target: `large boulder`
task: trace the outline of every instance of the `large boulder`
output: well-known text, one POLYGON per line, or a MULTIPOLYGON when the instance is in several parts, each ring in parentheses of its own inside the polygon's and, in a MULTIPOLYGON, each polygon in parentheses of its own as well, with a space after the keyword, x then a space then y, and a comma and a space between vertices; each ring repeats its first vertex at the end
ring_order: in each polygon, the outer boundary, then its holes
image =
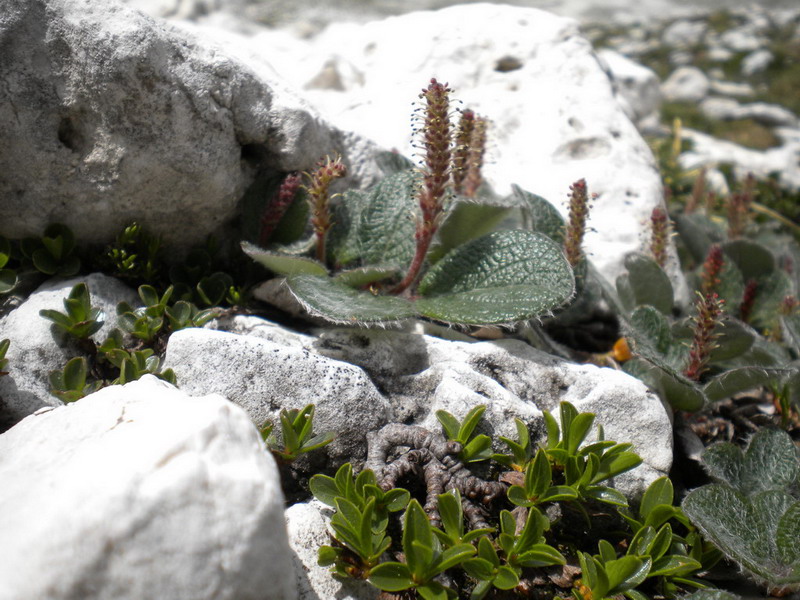
POLYGON ((296 597, 289 549, 283 518, 283 500, 277 470, 245 412, 216 395, 192 398, 150 375, 130 384, 110 387, 69 405, 36 413, 0 436, 0 578, 3 582, 0 598, 61 600, 169 598, 176 600, 288 600, 296 597))
POLYGON ((134 219, 161 236, 168 247, 181 249, 204 240, 236 215, 240 200, 253 183, 267 181, 289 171, 310 168, 325 153, 339 152, 363 174, 369 162, 349 155, 355 145, 344 134, 322 121, 307 104, 286 88, 266 63, 253 58, 247 65, 207 39, 201 39, 111 0, 13 0, 4 3, 0 22, 0 81, 0 146, 7 150, 0 154, 0 232, 8 237, 38 236, 51 221, 70 225, 80 242, 106 242, 134 219))

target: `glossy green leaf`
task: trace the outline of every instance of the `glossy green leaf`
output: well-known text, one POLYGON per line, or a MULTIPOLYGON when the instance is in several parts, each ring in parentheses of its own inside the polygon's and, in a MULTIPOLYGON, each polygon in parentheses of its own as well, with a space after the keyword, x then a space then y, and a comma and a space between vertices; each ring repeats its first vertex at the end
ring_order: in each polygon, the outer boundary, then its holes
POLYGON ((486 409, 486 405, 478 405, 471 409, 465 417, 458 432, 458 436, 457 439, 463 443, 467 441, 480 421, 486 409))
POLYGON ((10 292, 16 287, 18 280, 16 273, 12 270, 8 269, 0 269, 0 294, 4 294, 10 292))
POLYGON ((479 580, 490 580, 494 578, 495 567, 489 561, 479 557, 466 559, 462 564, 462 567, 469 576, 479 580))
POLYGON ((654 561, 648 577, 654 577, 661 576, 666 577, 683 576, 692 574, 702 569, 701 563, 687 556, 675 555, 668 555, 660 558, 654 561))
POLYGON ((384 591, 393 592, 405 590, 413 586, 414 582, 412 578, 411 572, 406 564, 395 562, 383 562, 371 569, 369 577, 369 582, 376 587, 384 591))
POLYGON ((444 410, 437 410, 436 415, 437 419, 443 427, 445 434, 449 440, 457 441, 459 438, 460 422, 451 414, 444 410))
POLYGON ((591 486, 585 492, 586 496, 608 504, 619 506, 628 506, 627 500, 623 494, 615 489, 602 486, 591 486))
POLYGON ((493 581, 494 587, 501 590, 510 590, 516 587, 519 583, 519 578, 516 572, 507 565, 502 565, 497 569, 497 573, 493 581))
POLYGON ((649 558, 644 559, 632 556, 625 556, 616 560, 605 563, 604 567, 608 578, 609 586, 608 594, 617 594, 634 588, 643 582, 649 572, 652 562, 649 558))
POLYGON ((651 483, 645 491, 642 497, 639 507, 639 514, 642 519, 647 519, 649 515, 653 512, 655 508, 661 505, 672 505, 674 494, 674 490, 672 482, 666 475, 658 478, 651 483))
POLYGON ((476 553, 476 548, 470 544, 466 543, 461 543, 446 549, 442 553, 436 566, 437 572, 442 572, 459 564, 471 557, 476 553))
POLYGON ((425 580, 427 571, 433 561, 433 537, 430 524, 422 508, 416 500, 412 499, 409 503, 405 514, 402 543, 407 565, 417 581, 425 580))
POLYGON ((575 278, 559 246, 543 235, 518 230, 492 233, 472 241, 452 251, 431 268, 420 283, 418 290, 422 297, 416 302, 419 314, 442 321, 470 324, 499 324, 529 319, 546 313, 562 305, 573 295, 575 278))
POLYGON ((519 554, 515 559, 515 563, 521 566, 534 568, 559 564, 566 564, 566 558, 554 548, 546 544, 535 544, 519 554))

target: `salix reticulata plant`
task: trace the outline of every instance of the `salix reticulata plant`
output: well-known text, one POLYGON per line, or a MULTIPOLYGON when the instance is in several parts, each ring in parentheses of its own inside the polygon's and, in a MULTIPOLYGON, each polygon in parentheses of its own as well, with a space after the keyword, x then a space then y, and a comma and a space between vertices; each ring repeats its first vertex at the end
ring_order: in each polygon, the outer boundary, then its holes
POLYGON ((542 232, 521 230, 491 231, 512 206, 521 206, 518 192, 493 206, 468 205, 458 200, 462 194, 475 194, 481 181, 475 171, 483 160, 486 121, 464 112, 460 128, 452 126, 451 88, 433 79, 420 95, 418 114, 422 167, 397 169, 368 191, 348 190, 334 204, 326 186, 345 171, 339 160, 326 159, 306 178, 314 239, 305 244, 264 249, 243 242, 245 252, 277 274, 285 276, 290 290, 308 311, 333 322, 367 324, 422 316, 449 323, 472 324, 504 324, 536 318, 564 305, 574 294, 574 277, 560 245, 542 232))

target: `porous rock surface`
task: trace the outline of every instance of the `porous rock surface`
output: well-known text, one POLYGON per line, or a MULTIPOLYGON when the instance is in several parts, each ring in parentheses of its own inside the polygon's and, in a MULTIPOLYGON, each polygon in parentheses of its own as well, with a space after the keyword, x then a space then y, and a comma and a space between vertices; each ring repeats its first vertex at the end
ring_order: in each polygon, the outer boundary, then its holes
POLYGON ((52 280, 44 284, 35 291, 18 307, 0 320, 0 339, 9 339, 11 343, 7 352, 7 375, 0 377, 0 431, 4 430, 39 408, 46 406, 59 406, 63 403, 49 392, 48 374, 53 370, 63 369, 69 359, 82 354, 70 341, 58 343, 52 322, 40 316, 39 311, 45 309, 66 312, 62 301, 68 297, 73 286, 80 282, 85 282, 89 290, 92 306, 100 308, 104 315, 104 326, 91 337, 100 344, 117 324, 116 310, 117 304, 124 301, 134 305, 140 304, 136 293, 117 279, 97 273, 85 277, 62 280, 52 280))
POLYGON ((0 221, 3 235, 14 238, 40 234, 51 221, 67 224, 82 242, 107 242, 134 219, 156 234, 161 234, 167 247, 184 249, 201 241, 237 215, 238 203, 251 184, 294 170, 311 168, 323 154, 338 152, 364 172, 369 166, 352 153, 363 150, 365 141, 350 139, 318 117, 308 104, 289 91, 266 63, 253 59, 247 65, 211 42, 151 18, 114 0, 14 0, 4 3, 0 23, 0 82, 0 145, 7 150, 0 154, 0 221))
POLYGON ((289 550, 283 518, 283 499, 277 470, 245 412, 215 394, 192 398, 150 375, 130 384, 106 388, 75 403, 31 415, 0 437, 0 579, 2 600, 44 598, 55 600, 170 598, 176 600, 288 600, 296 598, 289 550))

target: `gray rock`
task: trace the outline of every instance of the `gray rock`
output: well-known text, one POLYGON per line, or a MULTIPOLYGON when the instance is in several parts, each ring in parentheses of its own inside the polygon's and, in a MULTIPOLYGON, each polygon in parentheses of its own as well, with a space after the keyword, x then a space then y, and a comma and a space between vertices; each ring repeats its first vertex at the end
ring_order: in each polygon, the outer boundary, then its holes
POLYGON ((50 221, 66 223, 83 242, 106 242, 134 219, 162 237, 168 247, 181 249, 204 240, 237 214, 239 200, 252 183, 291 170, 311 168, 321 155, 338 151, 362 175, 371 167, 342 134, 321 120, 311 108, 283 85, 263 59, 251 58, 247 65, 211 39, 180 31, 111 0, 100 3, 83 0, 36 0, 6 4, 0 26, 4 57, 0 70, 0 79, 7 82, 0 92, 0 145, 14 150, 0 154, 0 169, 5 175, 0 182, 0 221, 8 238, 39 234, 50 221))
POLYGON ((44 284, 30 295, 27 300, 0 321, 0 339, 9 338, 11 342, 7 355, 9 362, 8 375, 0 378, 0 432, 40 408, 46 406, 58 406, 63 403, 49 392, 48 375, 50 371, 63 368, 69 359, 82 354, 70 341, 59 347, 54 336, 52 322, 39 316, 39 311, 45 309, 65 311, 63 300, 68 297, 73 285, 83 281, 88 286, 93 306, 101 308, 105 315, 104 325, 92 338, 101 343, 117 324, 116 311, 117 304, 124 301, 136 306, 139 301, 136 293, 118 280, 101 274, 93 274, 86 277, 67 280, 53 280, 44 284))
POLYGON ((700 43, 703 39, 707 30, 707 24, 701 20, 694 21, 694 20, 679 19, 667 26, 662 33, 662 40, 663 44, 680 49, 690 49, 700 43))
POLYGON ((698 102, 704 99, 707 95, 710 87, 710 83, 708 78, 699 68, 688 66, 677 68, 662 84, 661 89, 664 99, 669 101, 698 102))
POLYGON ((292 567, 283 516, 283 499, 277 469, 244 411, 216 395, 192 398, 150 375, 125 386, 111 386, 75 403, 30 416, 0 437, 0 531, 0 574, 3 599, 44 598, 55 600, 171 598, 177 600, 290 600, 297 597, 291 575, 292 567))
POLYGON ((257 337, 200 329, 186 329, 175 333, 169 338, 164 367, 175 371, 180 389, 190 394, 219 393, 245 409, 256 424, 262 425, 266 420, 276 424, 281 409, 301 408, 308 404, 315 404, 315 431, 333 431, 337 433, 335 441, 323 450, 336 465, 366 454, 364 432, 379 428, 390 419, 389 404, 361 368, 311 353, 301 347, 286 346, 257 337))
POLYGON ((746 77, 750 77, 765 70, 770 65, 774 59, 772 52, 762 48, 755 51, 749 54, 742 60, 741 69, 742 74, 746 77))
POLYGON ((710 91, 715 94, 723 96, 727 96, 744 97, 753 96, 755 92, 751 85, 746 83, 734 82, 717 79, 712 79, 710 82, 710 91))
POLYGON ((765 125, 770 126, 796 127, 799 119, 789 110, 777 105, 760 102, 741 105, 733 99, 725 98, 715 98, 711 97, 704 100, 700 105, 702 112, 710 118, 718 120, 752 119, 765 125))
POLYGON ((753 52, 766 45, 767 40, 758 35, 757 27, 747 26, 729 30, 723 33, 720 37, 721 42, 728 48, 736 52, 753 52))

